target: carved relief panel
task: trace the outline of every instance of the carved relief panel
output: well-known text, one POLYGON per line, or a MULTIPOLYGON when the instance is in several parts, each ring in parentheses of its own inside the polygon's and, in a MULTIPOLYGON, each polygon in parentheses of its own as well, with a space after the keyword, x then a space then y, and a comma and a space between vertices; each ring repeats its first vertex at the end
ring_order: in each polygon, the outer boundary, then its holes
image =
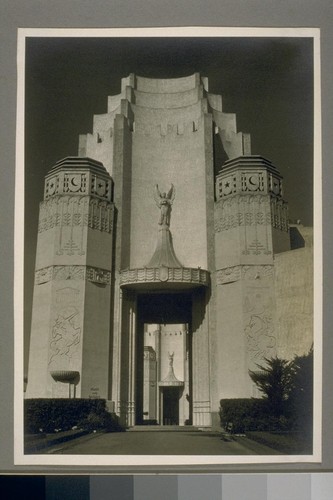
POLYGON ((87 193, 86 193, 87 181, 87 174, 85 173, 76 173, 70 172, 72 173, 65 173, 64 176, 63 192, 66 193, 75 193, 89 194, 87 193))
POLYGON ((85 255, 85 236, 83 228, 84 228, 84 217, 89 208, 89 201, 86 197, 82 198, 74 197, 66 197, 61 198, 62 202, 59 207, 61 210, 61 223, 58 234, 56 254, 59 255, 85 255))
POLYGON ((236 175, 230 175, 220 179, 217 184, 218 198, 221 198, 227 196, 231 194, 236 193, 237 187, 237 180, 236 175))
POLYGON ((271 286, 269 284, 257 286, 246 285, 243 298, 244 326, 244 333, 249 361, 249 369, 258 369, 257 364, 264 364, 264 358, 268 358, 276 356, 277 350, 277 342, 274 319, 275 313, 275 303, 274 292, 271 286))
POLYGON ((223 173, 218 176, 216 180, 216 196, 218 200, 235 194, 259 192, 267 194, 268 193, 267 186, 267 173, 265 170, 257 171, 250 170, 252 171, 241 171, 230 173, 223 173))
POLYGON ((79 265, 66 265, 62 266, 51 266, 37 270, 35 273, 35 285, 41 285, 52 280, 56 281, 63 280, 85 280, 105 285, 111 285, 111 271, 104 269, 89 266, 79 265))
POLYGON ((277 196, 281 197, 283 196, 282 187, 282 180, 279 178, 270 173, 269 176, 269 188, 270 192, 277 196))
POLYGON ((113 228, 113 220, 114 210, 113 205, 107 202, 85 196, 80 197, 74 196, 62 196, 60 197, 55 197, 41 203, 40 210, 39 225, 38 229, 39 233, 58 227, 59 229, 56 244, 56 253, 59 255, 85 255, 85 237, 84 228, 87 227, 101 231, 111 233, 113 228))
POLYGON ((219 285, 230 283, 241 280, 241 279, 248 280, 253 280, 269 278, 273 277, 273 265, 238 265, 222 269, 216 270, 216 283, 219 285))
POLYGON ((272 198, 271 201, 271 223, 274 228, 284 231, 289 232, 289 222, 288 205, 282 199, 272 198))
POLYGON ((265 189, 266 172, 254 172, 242 172, 241 177, 241 192, 263 192, 265 189))
POLYGON ((269 195, 264 195, 250 194, 248 195, 236 195, 228 199, 219 202, 216 207, 215 214, 215 232, 229 231, 234 228, 239 227, 244 228, 239 234, 241 248, 242 255, 272 255, 272 244, 270 232, 271 218, 270 199, 269 195))
POLYGON ((81 356, 82 330, 82 300, 80 289, 74 286, 65 287, 61 286, 54 290, 54 302, 53 300, 54 310, 52 316, 49 343, 49 355, 48 364, 50 370, 71 370, 80 368, 81 356))
POLYGON ((45 186, 44 194, 44 198, 47 199, 51 196, 55 195, 55 194, 59 193, 59 175, 46 179, 45 186))
POLYGON ((111 192, 111 181, 97 176, 94 174, 91 178, 91 194, 97 195, 98 197, 103 198, 107 200, 110 198, 111 192))
POLYGON ((112 180, 106 173, 97 174, 88 170, 84 171, 76 170, 74 171, 59 171, 55 174, 51 174, 46 177, 44 191, 44 199, 47 200, 56 195, 67 195, 71 194, 76 195, 91 195, 109 201, 111 200, 112 188, 112 180))

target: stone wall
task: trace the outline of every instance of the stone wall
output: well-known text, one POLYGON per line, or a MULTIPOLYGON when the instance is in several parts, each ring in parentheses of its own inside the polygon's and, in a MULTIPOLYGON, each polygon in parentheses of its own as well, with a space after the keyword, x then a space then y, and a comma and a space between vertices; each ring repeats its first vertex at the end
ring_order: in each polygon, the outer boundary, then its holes
POLYGON ((205 139, 204 120, 198 122, 197 129, 186 129, 180 134, 167 127, 171 125, 166 123, 165 135, 151 135, 138 131, 139 124, 156 125, 161 121, 160 110, 155 110, 156 117, 151 116, 149 122, 137 111, 136 116, 136 131, 133 136, 132 186, 131 199, 131 252, 130 267, 134 268, 143 266, 149 262, 156 244, 159 216, 159 212, 154 200, 154 187, 157 183, 161 192, 168 192, 172 182, 175 186, 176 194, 171 213, 171 229, 175 252, 181 263, 186 267, 198 267, 207 268, 207 247, 206 182, 204 137, 205 139))
POLYGON ((283 358, 290 359, 296 355, 300 355, 308 352, 313 342, 313 308, 314 304, 313 297, 313 229, 309 227, 304 227, 298 224, 295 228, 303 239, 303 247, 275 255, 274 263, 275 273, 275 289, 277 310, 278 348, 278 355, 283 358))

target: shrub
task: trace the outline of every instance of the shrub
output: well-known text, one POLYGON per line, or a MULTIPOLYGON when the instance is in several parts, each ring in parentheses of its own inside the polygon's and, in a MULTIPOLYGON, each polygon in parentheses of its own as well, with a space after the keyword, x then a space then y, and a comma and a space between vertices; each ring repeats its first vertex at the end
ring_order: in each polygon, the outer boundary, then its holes
POLYGON ((266 402, 260 399, 224 399, 220 401, 220 418, 222 427, 228 432, 237 433, 242 433, 248 430, 255 428, 259 425, 263 426, 264 417, 266 416, 266 402))
POLYGON ((112 416, 106 409, 106 401, 103 399, 26 399, 24 403, 25 432, 33 434, 43 431, 49 433, 58 430, 66 431, 82 422, 90 416, 94 415, 101 420, 104 418, 106 422, 110 415, 113 420, 115 428, 120 425, 115 416, 112 416))
POLYGON ((114 413, 110 413, 106 412, 97 414, 95 413, 91 413, 84 419, 78 423, 78 427, 87 430, 91 431, 98 430, 104 430, 108 432, 120 432, 124 430, 122 426, 120 425, 118 417, 114 413))
POLYGON ((220 403, 220 415, 221 425, 227 432, 234 433, 243 433, 249 431, 283 431, 288 429, 288 420, 283 416, 277 417, 271 414, 269 405, 265 399, 253 399, 223 399, 220 403))

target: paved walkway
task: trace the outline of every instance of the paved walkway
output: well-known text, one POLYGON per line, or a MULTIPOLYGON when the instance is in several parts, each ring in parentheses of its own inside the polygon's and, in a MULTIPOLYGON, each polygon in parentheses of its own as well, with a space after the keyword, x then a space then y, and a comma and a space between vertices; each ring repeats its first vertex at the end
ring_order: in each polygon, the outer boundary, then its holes
POLYGON ((183 431, 172 432, 158 431, 153 432, 132 431, 120 433, 91 434, 61 445, 55 446, 44 451, 42 453, 63 454, 88 454, 111 455, 115 454, 124 455, 273 455, 278 454, 278 452, 244 437, 237 437, 231 440, 224 440, 219 433, 200 431, 183 431))

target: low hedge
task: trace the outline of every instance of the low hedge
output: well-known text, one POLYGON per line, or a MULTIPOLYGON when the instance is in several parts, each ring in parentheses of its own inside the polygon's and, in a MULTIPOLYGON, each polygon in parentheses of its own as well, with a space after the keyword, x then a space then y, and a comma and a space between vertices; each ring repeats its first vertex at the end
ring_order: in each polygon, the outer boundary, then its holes
POLYGON ((116 414, 105 411, 104 413, 98 414, 90 412, 87 417, 78 422, 78 428, 90 431, 96 430, 100 430, 102 429, 108 432, 121 432, 125 430, 120 424, 118 417, 116 414))
POLYGON ((262 399, 253 399, 222 399, 220 402, 220 419, 222 428, 226 431, 232 433, 243 433, 247 431, 277 431, 286 430, 288 427, 288 421, 284 416, 276 417, 271 415, 266 401, 262 399))
POLYGON ((24 402, 24 410, 25 432, 29 434, 33 434, 42 432, 49 433, 60 431, 66 431, 76 427, 92 430, 105 429, 109 431, 118 431, 122 430, 117 416, 108 412, 106 408, 106 401, 103 399, 26 399, 24 402))

